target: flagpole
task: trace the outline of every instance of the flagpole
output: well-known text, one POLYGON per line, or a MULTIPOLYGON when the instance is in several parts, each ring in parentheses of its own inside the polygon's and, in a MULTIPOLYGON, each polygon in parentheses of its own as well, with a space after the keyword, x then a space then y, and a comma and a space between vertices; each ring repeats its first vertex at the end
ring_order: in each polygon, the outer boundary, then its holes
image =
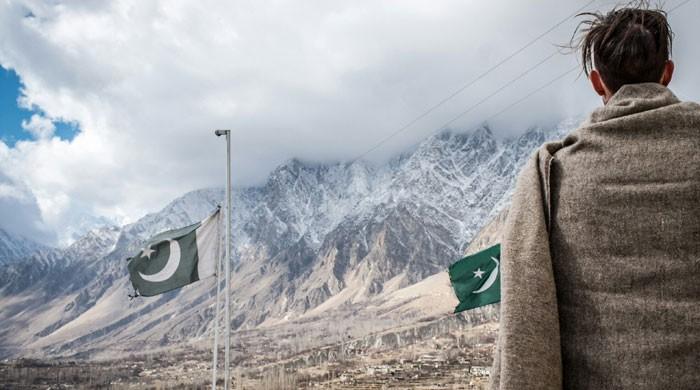
MULTIPOLYGON (((221 261, 220 242, 219 242, 217 253, 216 278, 216 298, 215 309, 214 332, 213 354, 212 373, 212 390, 216 390, 217 380, 218 356, 218 340, 219 338, 218 333, 220 321, 219 322, 220 302, 221 261)), ((217 229, 217 238, 220 238, 220 230, 217 229)))
POLYGON ((227 151, 227 162, 226 169, 227 175, 226 198, 226 205, 225 222, 226 226, 225 253, 225 281, 226 285, 225 296, 225 318, 226 324, 225 367, 224 390, 230 390, 230 264, 231 216, 231 159, 230 136, 230 130, 216 130, 215 133, 217 136, 226 135, 227 151))

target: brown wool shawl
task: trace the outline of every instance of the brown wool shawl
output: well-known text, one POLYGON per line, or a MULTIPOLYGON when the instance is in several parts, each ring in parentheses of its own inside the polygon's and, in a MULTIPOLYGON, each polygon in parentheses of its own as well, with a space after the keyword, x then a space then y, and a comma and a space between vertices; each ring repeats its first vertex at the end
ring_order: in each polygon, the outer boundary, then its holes
POLYGON ((593 112, 588 121, 561 141, 544 144, 529 160, 517 181, 502 241, 502 294, 499 337, 492 370, 490 389, 699 389, 700 381, 700 104, 680 102, 670 90, 655 82, 623 86, 606 105, 593 112))

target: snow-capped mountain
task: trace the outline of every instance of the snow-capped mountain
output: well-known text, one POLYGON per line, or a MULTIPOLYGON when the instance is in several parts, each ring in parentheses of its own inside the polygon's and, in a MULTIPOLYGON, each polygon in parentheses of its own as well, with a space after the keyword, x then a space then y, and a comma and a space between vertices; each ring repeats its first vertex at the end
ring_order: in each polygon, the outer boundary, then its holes
MULTIPOLYGON (((445 132, 423 141, 414 151, 396 157, 380 167, 360 161, 350 164, 311 164, 294 159, 274 170, 264 185, 234 190, 232 218, 233 226, 232 327, 239 330, 257 328, 303 319, 327 311, 367 303, 407 287, 441 271, 462 255, 477 232, 507 204, 516 174, 529 154, 547 139, 559 138, 574 125, 569 121, 552 130, 532 129, 515 139, 497 140, 487 126, 473 133, 445 132)), ((212 328, 215 280, 205 280, 158 297, 129 300, 130 287, 125 259, 137 252, 144 240, 164 230, 184 226, 207 217, 223 200, 224 189, 205 189, 187 193, 162 209, 122 228, 107 228, 89 233, 67 249, 34 256, 0 270, 0 355, 65 354, 109 349, 132 350, 175 343, 206 335, 212 328)))
POLYGON ((36 252, 48 249, 48 248, 38 243, 23 237, 14 235, 0 228, 0 265, 9 263, 29 256, 36 252))

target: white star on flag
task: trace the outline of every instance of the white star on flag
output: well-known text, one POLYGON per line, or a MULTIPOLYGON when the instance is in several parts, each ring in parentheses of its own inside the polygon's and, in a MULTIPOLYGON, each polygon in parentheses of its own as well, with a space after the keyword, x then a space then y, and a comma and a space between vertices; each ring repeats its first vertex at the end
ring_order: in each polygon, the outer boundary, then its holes
POLYGON ((141 253, 139 257, 145 257, 150 259, 151 255, 156 251, 150 248, 152 247, 149 246, 147 247, 142 249, 141 253))
POLYGON ((475 271, 473 271, 474 275, 474 277, 477 277, 481 279, 483 277, 484 271, 480 271, 482 270, 479 268, 475 271))

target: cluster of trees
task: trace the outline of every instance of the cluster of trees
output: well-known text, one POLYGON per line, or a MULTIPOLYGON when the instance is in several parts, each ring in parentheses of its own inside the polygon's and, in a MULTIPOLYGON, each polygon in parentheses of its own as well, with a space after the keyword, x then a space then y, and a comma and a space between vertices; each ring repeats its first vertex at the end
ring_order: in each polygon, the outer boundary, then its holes
POLYGON ((265 371, 261 379, 259 388, 262 390, 294 390, 299 388, 298 383, 298 375, 295 371, 288 370, 283 367, 276 367, 276 368, 265 371))
POLYGON ((0 365, 0 383, 9 386, 8 388, 45 388, 49 387, 56 389, 62 388, 66 385, 78 385, 83 388, 103 388, 112 384, 120 379, 125 379, 139 373, 127 368, 114 365, 81 364, 73 362, 62 364, 53 364, 39 363, 33 364, 22 361, 15 363, 0 365))

